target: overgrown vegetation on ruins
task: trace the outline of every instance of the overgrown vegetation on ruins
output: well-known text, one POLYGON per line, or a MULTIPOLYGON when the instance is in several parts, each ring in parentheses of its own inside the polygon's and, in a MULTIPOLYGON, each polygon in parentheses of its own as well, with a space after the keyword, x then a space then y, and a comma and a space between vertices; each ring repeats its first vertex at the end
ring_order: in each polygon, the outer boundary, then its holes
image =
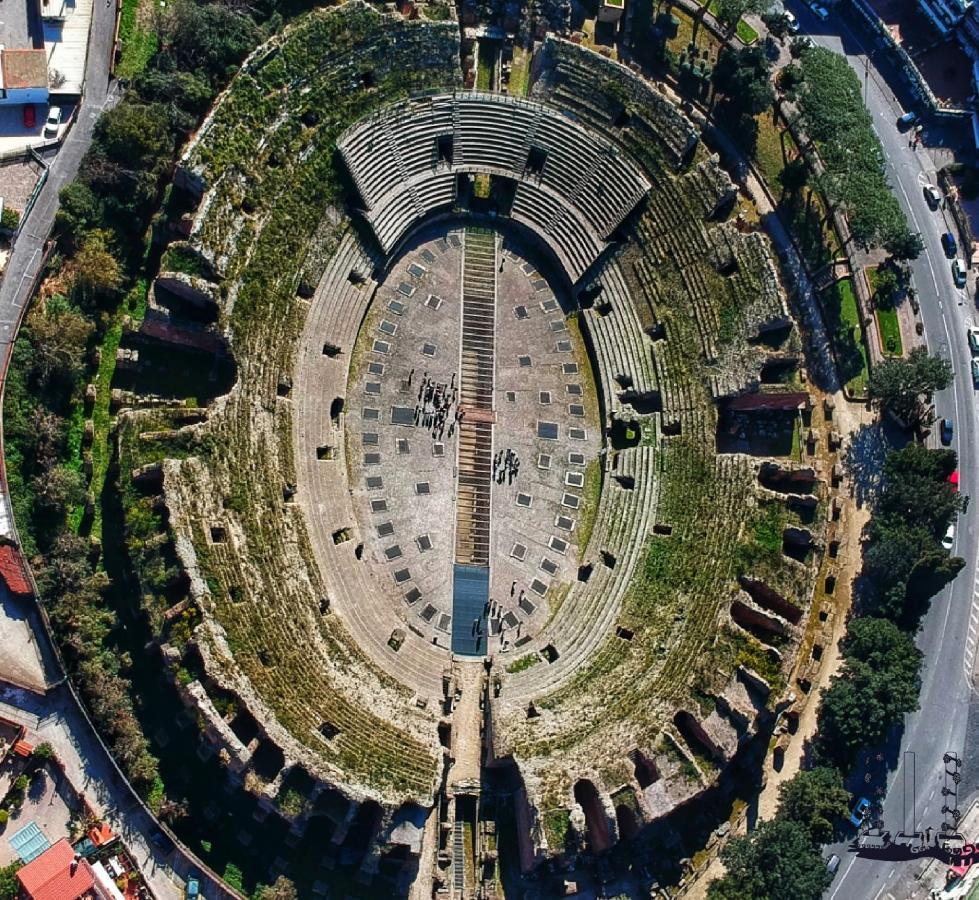
MULTIPOLYGON (((32 559, 40 593, 70 671, 121 765, 139 790, 158 808, 163 795, 155 761, 136 718, 129 684, 127 650, 118 643, 119 610, 109 600, 112 584, 98 557, 102 543, 103 485, 110 459, 109 394, 124 316, 141 318, 147 281, 159 256, 152 238, 165 232, 167 210, 157 215, 164 180, 170 175, 175 152, 242 57, 261 37, 259 22, 271 10, 255 7, 251 13, 187 1, 171 4, 159 20, 160 45, 119 105, 103 114, 77 180, 64 188, 57 223, 57 251, 48 263, 48 278, 20 333, 6 385, 5 434, 7 472, 16 519, 25 552, 32 559), (84 393, 86 382, 95 384, 95 397, 84 393)), ((165 567, 148 569, 147 591, 163 591, 173 573, 165 567)))

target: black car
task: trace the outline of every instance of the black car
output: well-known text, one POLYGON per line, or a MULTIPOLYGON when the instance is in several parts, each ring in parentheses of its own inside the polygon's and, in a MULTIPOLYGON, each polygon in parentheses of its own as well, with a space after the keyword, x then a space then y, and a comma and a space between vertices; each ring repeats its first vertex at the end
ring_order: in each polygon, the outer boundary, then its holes
POLYGON ((946 256, 951 259, 955 257, 957 253, 957 244, 953 234, 949 232, 944 232, 941 237, 941 243, 946 256))
POLYGON ((940 439, 943 445, 950 445, 953 437, 953 424, 951 419, 947 418, 942 418, 940 425, 940 439))

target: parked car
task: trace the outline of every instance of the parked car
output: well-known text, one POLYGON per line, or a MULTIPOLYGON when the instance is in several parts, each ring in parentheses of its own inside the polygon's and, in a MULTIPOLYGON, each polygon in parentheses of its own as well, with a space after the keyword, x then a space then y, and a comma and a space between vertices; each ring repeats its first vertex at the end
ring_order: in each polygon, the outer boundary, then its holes
POLYGON ((829 858, 827 864, 827 869, 831 875, 835 875, 839 868, 841 860, 837 854, 832 854, 829 858))
POLYGON ((941 235, 941 243, 946 256, 951 259, 957 255, 957 244, 953 234, 950 232, 946 232, 941 235))
POLYGON ((918 115, 913 111, 908 111, 900 116, 897 121, 898 126, 903 130, 911 128, 918 120, 918 115))
POLYGON ((36 125, 36 113, 34 104, 24 104, 23 111, 23 124, 26 129, 34 129, 36 125))
POLYGON ((953 492, 959 493, 959 487, 960 479, 959 472, 956 468, 947 479, 952 488, 953 492))
POLYGON ((870 801, 865 797, 859 797, 852 809, 850 817, 850 821, 855 827, 859 828, 862 824, 871 807, 870 801))
POLYGON ((951 551, 954 544, 955 534, 955 526, 954 523, 949 525, 947 530, 941 542, 944 549, 951 551))
POLYGON ((965 265, 961 259, 957 257, 951 262, 951 268, 954 282, 957 287, 964 288, 967 282, 967 270, 965 265))
POLYGON ((810 4, 811 11, 822 21, 826 21, 829 17, 829 11, 823 6, 814 2, 810 4))
POLYGON ((940 426, 940 439, 943 445, 950 445, 952 441, 954 429, 952 420, 946 417, 941 419, 940 426))
POLYGON ((186 882, 185 895, 188 900, 192 900, 192 898, 200 898, 200 893, 199 878, 196 874, 191 874, 186 882))
POLYGON ((799 23, 797 17, 791 12, 785 9, 783 16, 788 32, 795 35, 799 30, 799 23))
POLYGON ((923 187, 923 191, 926 201, 932 209, 936 209, 940 206, 942 198, 941 193, 937 187, 927 182, 923 187))
POLYGON ((62 115, 62 111, 61 107, 55 106, 50 107, 44 128, 44 136, 52 138, 57 137, 61 123, 62 115))
POLYGON ((979 354, 979 327, 972 326, 967 329, 968 344, 971 352, 974 354, 979 354))
POLYGON ((979 387, 979 359, 973 358, 971 361, 971 368, 974 385, 975 386, 979 387))

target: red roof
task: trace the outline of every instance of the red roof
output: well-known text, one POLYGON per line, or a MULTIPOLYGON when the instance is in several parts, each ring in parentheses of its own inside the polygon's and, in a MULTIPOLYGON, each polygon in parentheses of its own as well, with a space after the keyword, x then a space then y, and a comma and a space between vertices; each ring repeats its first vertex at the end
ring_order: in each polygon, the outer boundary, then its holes
POLYGON ((33 746, 24 740, 17 740, 13 746, 13 752, 18 755, 24 757, 29 757, 33 752, 33 746))
POLYGON ((23 889, 32 900, 85 900, 96 897, 94 889, 95 881, 94 873, 88 862, 82 859, 75 863, 75 851, 66 839, 62 839, 32 861, 17 871, 16 875, 23 889))
POLYGON ((9 544, 1 544, 0 549, 0 577, 2 577, 11 593, 21 595, 31 595, 32 591, 26 576, 26 572, 22 558, 17 548, 9 544))
POLYGON ((92 843, 97 847, 107 843, 114 839, 114 835, 108 825, 102 823, 95 827, 90 828, 88 832, 88 836, 92 843))

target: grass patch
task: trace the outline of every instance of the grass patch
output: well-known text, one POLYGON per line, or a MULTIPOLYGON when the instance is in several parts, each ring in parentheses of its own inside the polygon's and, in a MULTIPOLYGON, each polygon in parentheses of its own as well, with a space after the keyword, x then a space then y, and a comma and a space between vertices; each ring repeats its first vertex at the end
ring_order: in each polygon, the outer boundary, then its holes
MULTIPOLYGON (((132 79, 142 72, 158 48, 158 40, 155 32, 150 28, 143 27, 140 23, 140 8, 143 0, 124 0, 120 16, 119 38, 121 46, 120 58, 115 70, 115 75, 121 79, 132 79)), ((146 0, 147 4, 151 6, 152 0, 146 0)))
POLYGON ((759 36, 757 31, 749 24, 745 20, 741 19, 738 23, 736 29, 737 36, 746 44, 752 44, 756 42, 759 36))
POLYGON ((526 96, 529 90, 530 82, 530 69, 532 54, 523 48, 515 47, 513 51, 513 56, 508 85, 508 92, 515 96, 526 96))
POLYGON ((867 355, 859 322, 859 314, 852 279, 846 277, 823 291, 820 296, 826 320, 833 342, 839 372, 849 391, 856 396, 862 396, 866 394, 869 375, 867 355))
POLYGON ((578 543, 580 552, 584 553, 587 548, 595 523, 599 506, 602 483, 602 474, 601 463, 597 458, 589 462, 586 468, 581 522, 578 531, 578 543))
POLYGON ((903 355, 903 346, 897 311, 893 308, 876 308, 876 316, 881 338, 882 348, 885 355, 899 357, 903 355))
POLYGON ((553 850, 560 850, 564 848, 570 828, 570 812, 565 809, 552 809, 544 813, 543 824, 549 847, 553 850))
POLYGON ((476 82, 476 89, 486 91, 493 90, 495 85, 496 64, 499 57, 499 45, 496 41, 480 40, 479 45, 476 82))
POLYGON ((530 653, 516 660, 512 663, 508 665, 506 671, 511 674, 521 672, 533 667, 540 662, 540 657, 535 653, 530 653))

